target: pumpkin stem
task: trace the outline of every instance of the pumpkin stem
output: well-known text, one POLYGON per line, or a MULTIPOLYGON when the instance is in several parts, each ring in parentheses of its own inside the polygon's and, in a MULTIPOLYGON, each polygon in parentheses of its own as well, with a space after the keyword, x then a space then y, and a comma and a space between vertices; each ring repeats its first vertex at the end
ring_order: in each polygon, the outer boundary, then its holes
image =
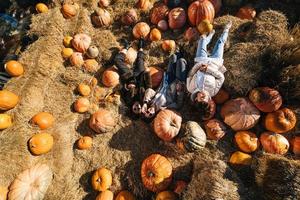
POLYGON ((99 183, 101 183, 101 178, 98 178, 96 181, 99 183))
POLYGON ((177 127, 175 122, 173 121, 171 121, 170 126, 177 127))
POLYGON ((154 177, 154 173, 152 171, 148 171, 147 175, 149 176, 147 177, 154 177))

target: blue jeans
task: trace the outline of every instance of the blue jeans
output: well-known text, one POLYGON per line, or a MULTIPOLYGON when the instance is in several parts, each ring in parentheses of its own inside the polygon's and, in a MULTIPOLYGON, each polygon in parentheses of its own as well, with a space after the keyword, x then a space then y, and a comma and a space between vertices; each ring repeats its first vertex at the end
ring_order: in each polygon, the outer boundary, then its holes
MULTIPOLYGON (((210 58, 218 58, 222 59, 223 58, 224 50, 224 46, 228 36, 228 30, 225 30, 217 41, 215 45, 211 55, 210 58)), ((197 52, 196 53, 196 57, 208 58, 207 46, 210 42, 214 34, 214 32, 211 32, 207 37, 203 38, 201 37, 198 42, 197 52)))
POLYGON ((185 59, 180 57, 180 56, 176 54, 172 54, 169 59, 168 70, 167 68, 168 79, 168 83, 170 84, 175 80, 177 79, 183 82, 185 82, 187 77, 187 63, 185 59))

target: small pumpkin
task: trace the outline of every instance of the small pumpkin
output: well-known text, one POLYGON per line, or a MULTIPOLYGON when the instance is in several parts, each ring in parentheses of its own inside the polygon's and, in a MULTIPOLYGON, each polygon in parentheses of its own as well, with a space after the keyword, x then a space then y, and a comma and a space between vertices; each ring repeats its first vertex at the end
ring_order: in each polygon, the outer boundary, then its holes
POLYGON ((19 101, 19 97, 15 94, 14 93, 7 90, 0 90, 0 110, 4 111, 9 110, 13 108, 17 105, 19 101))
POLYGON ((260 111, 265 112, 272 112, 277 110, 281 107, 282 103, 282 98, 279 92, 278 91, 268 87, 259 87, 261 88, 256 88, 250 91, 249 98, 250 100, 260 111))
POLYGON ((159 21, 166 19, 167 16, 169 11, 168 7, 164 4, 163 3, 159 3, 154 7, 152 9, 150 15, 150 20, 152 24, 158 24, 159 21))
POLYGON ((91 77, 93 78, 89 81, 89 85, 93 88, 97 86, 98 85, 98 81, 95 77, 91 77))
POLYGON ((2 113, 0 113, 0 130, 1 130, 11 127, 13 123, 12 121, 12 117, 8 114, 2 113))
POLYGON ((109 26, 111 23, 112 22, 110 14, 107 10, 101 8, 97 8, 93 14, 91 16, 92 21, 95 26, 98 27, 109 26))
POLYGON ((86 52, 89 47, 91 43, 91 37, 85 34, 81 34, 83 33, 79 34, 76 34, 73 39, 72 42, 73 47, 79 52, 83 53, 86 52))
POLYGON ((231 163, 233 165, 251 165, 252 161, 252 156, 248 154, 238 151, 237 151, 233 153, 230 158, 229 163, 231 163))
POLYGON ((90 102, 87 98, 83 97, 81 97, 77 99, 74 103, 74 110, 79 113, 82 113, 87 112, 90 106, 90 102))
POLYGON ((99 0, 99 3, 98 3, 100 7, 104 7, 105 8, 109 6, 110 4, 110 0, 99 0))
POLYGON ((39 133, 37 134, 36 134, 29 139, 28 144, 30 152, 34 155, 39 155, 47 153, 51 150, 53 146, 54 140, 52 135, 47 133, 39 133))
POLYGON ((234 130, 237 131, 244 130, 248 130, 253 127, 258 123, 260 117, 260 113, 256 108, 248 99, 244 98, 235 98, 237 99, 232 99, 226 102, 221 109, 221 115, 224 120, 224 122, 234 130))
POLYGON ((183 27, 185 25, 186 21, 187 18, 186 13, 184 9, 180 7, 172 9, 169 13, 168 16, 169 27, 172 29, 179 29, 183 27))
POLYGON ((50 168, 50 167, 45 164, 40 164, 40 163, 24 171, 17 176, 10 186, 9 189, 8 199, 11 200, 31 200, 44 199, 44 197, 48 188, 51 184, 53 178, 53 174, 50 168))
POLYGON ((62 15, 63 13, 64 18, 69 19, 75 16, 76 16, 77 12, 77 7, 75 5, 71 4, 63 4, 62 8, 61 9, 62 15))
POLYGON ((171 191, 161 191, 163 192, 159 192, 157 195, 155 200, 176 200, 177 198, 175 193, 171 191))
POLYGON ((135 198, 133 194, 128 191, 124 190, 120 192, 119 192, 115 200, 135 200, 135 198))
POLYGON ((119 84, 120 80, 120 79, 119 75, 115 69, 116 68, 111 67, 104 71, 103 75, 102 76, 102 82, 104 86, 108 87, 112 87, 112 88, 117 86, 119 84))
POLYGON ((283 108, 281 109, 271 113, 268 113, 265 119, 264 123, 267 130, 277 133, 285 133, 291 130, 295 127, 297 119, 295 113, 291 110, 287 108, 283 108))
POLYGON ((161 38, 161 32, 156 28, 155 28, 151 30, 150 35, 150 40, 153 41, 159 41, 161 38))
POLYGON ((126 60, 125 58, 126 63, 130 64, 130 65, 134 64, 135 61, 137 57, 137 52, 134 48, 130 47, 127 51, 126 56, 126 60))
POLYGON ((146 11, 150 8, 151 4, 149 0, 139 0, 137 4, 137 7, 141 9, 142 11, 146 11))
POLYGON ((147 38, 150 32, 150 28, 148 24, 144 22, 140 22, 136 24, 133 29, 133 34, 136 39, 145 38, 147 38))
POLYGON ((90 92, 91 94, 91 90, 90 86, 87 85, 83 83, 80 83, 77 88, 77 89, 80 95, 81 94, 83 96, 89 96, 90 92))
POLYGON ((225 90, 224 89, 220 89, 218 93, 213 97, 213 99, 216 104, 222 104, 226 102, 230 97, 229 93, 225 90))
POLYGON ((202 21, 198 24, 197 28, 200 34, 206 34, 210 33, 213 29, 213 25, 211 24, 209 20, 206 19, 202 21))
POLYGON ((70 58, 73 54, 74 52, 72 48, 63 48, 62 53, 62 57, 66 59, 70 58))
POLYGON ((159 138, 165 141, 169 142, 178 134, 181 127, 182 118, 179 113, 176 112, 168 109, 164 109, 166 110, 161 110, 157 115, 154 120, 154 131, 159 138))
POLYGON ((112 176, 111 171, 107 169, 102 167, 102 168, 97 169, 94 173, 92 177, 92 186, 94 190, 98 191, 102 191, 102 192, 107 190, 108 189, 109 189, 112 184, 112 176))
POLYGON ((215 14, 217 14, 220 10, 222 6, 222 0, 210 0, 210 1, 213 5, 215 10, 215 14))
POLYGON ((189 27, 185 32, 184 35, 184 39, 191 42, 192 41, 194 41, 198 39, 198 34, 199 36, 197 29, 193 27, 189 27))
POLYGON ((47 13, 49 9, 48 9, 47 5, 46 5, 43 3, 40 3, 36 4, 35 8, 38 13, 47 13))
POLYGON ((81 67, 84 63, 83 54, 79 52, 75 52, 71 55, 70 59, 69 59, 71 64, 76 67, 81 67))
POLYGON ((93 141, 91 137, 87 136, 84 136, 77 141, 77 145, 78 149, 83 150, 88 149, 92 147, 92 143, 93 141))
POLYGON ((227 129, 225 125, 220 121, 216 119, 213 119, 206 121, 204 124, 208 139, 215 140, 219 140, 225 136, 227 129))
POLYGON ((263 132, 260 137, 260 141, 264 150, 269 153, 277 154, 281 154, 282 155, 286 154, 289 148, 289 143, 287 139, 283 136, 279 134, 270 132, 263 132))
POLYGON ((206 143, 206 135, 204 131, 198 123, 193 121, 188 121, 183 127, 180 135, 178 139, 177 140, 177 145, 178 147, 188 151, 191 152, 196 151, 205 147, 206 143))
POLYGON ((164 40, 162 43, 162 49, 166 52, 174 52, 176 49, 176 44, 174 40, 164 40))
POLYGON ((138 17, 135 9, 131 9, 129 10, 122 16, 121 21, 124 24, 128 26, 131 25, 135 24, 138 20, 138 17))
POLYGON ((141 173, 142 182, 146 188, 147 189, 153 192, 159 192, 165 190, 170 184, 172 180, 172 166, 169 160, 165 157, 159 154, 153 154, 148 157, 142 162, 141 173))
POLYGON ((89 123, 90 128, 94 130, 97 133, 105 133, 111 131, 115 126, 117 122, 113 114, 111 111, 104 109, 101 108, 91 116, 89 123))
POLYGON ((159 87, 163 78, 164 74, 163 70, 161 68, 152 66, 153 67, 149 67, 150 74, 152 85, 153 88, 155 89, 159 87))
POLYGON ((42 130, 46 129, 52 126, 54 122, 54 118, 53 115, 47 112, 41 112, 39 113, 38 113, 32 117, 31 122, 32 124, 36 125, 42 130))
POLYGON ((174 191, 173 189, 174 193, 175 193, 179 195, 186 189, 188 184, 186 184, 188 183, 182 180, 178 180, 180 181, 176 181, 174 191))
POLYGON ((6 62, 4 66, 5 69, 8 74, 13 77, 21 76, 24 72, 24 68, 22 64, 17 61, 13 60, 9 60, 11 61, 6 62))
POLYGON ((257 137, 253 132, 247 131, 240 131, 235 134, 234 139, 236 144, 240 150, 247 153, 251 153, 255 151, 259 148, 259 141, 257 137))
POLYGON ((99 54, 99 49, 95 46, 90 46, 87 51, 86 53, 89 58, 97 58, 99 54))
POLYGON ((4 187, 0 186, 0 200, 7 200, 8 193, 9 191, 7 187, 4 187))
POLYGON ((162 31, 167 31, 168 29, 168 22, 165 20, 160 20, 157 25, 158 29, 162 31))
POLYGON ((83 68, 86 71, 92 73, 96 73, 100 68, 99 64, 98 63, 95 59, 88 59, 84 61, 83 68))
POLYGON ((206 19, 207 20, 210 22, 212 22, 214 18, 215 14, 215 10, 213 4, 208 0, 197 0, 199 1, 195 1, 191 4, 190 5, 188 9, 188 17, 191 24, 191 25, 196 26, 202 21, 206 19))
POLYGON ((110 191, 110 190, 106 190, 102 192, 96 197, 96 200, 114 200, 114 196, 113 192, 110 191))
POLYGON ((237 14, 236 13, 236 17, 243 19, 253 20, 255 18, 256 14, 256 13, 255 9, 249 6, 245 6, 245 7, 240 8, 237 14))
POLYGON ((73 38, 74 37, 69 36, 65 36, 63 40, 63 43, 65 47, 71 47, 72 42, 73 38))
POLYGON ((300 136, 294 136, 296 137, 292 138, 291 143, 290 141, 291 149, 294 154, 299 156, 300 154, 300 136))

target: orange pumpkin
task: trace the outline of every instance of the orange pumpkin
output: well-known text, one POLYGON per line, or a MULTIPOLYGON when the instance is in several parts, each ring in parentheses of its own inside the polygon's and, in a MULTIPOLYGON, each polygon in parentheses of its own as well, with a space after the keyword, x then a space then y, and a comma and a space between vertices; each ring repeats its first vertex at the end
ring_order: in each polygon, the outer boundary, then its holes
POLYGON ((39 126, 40 129, 43 130, 48 128, 52 126, 54 122, 54 118, 53 115, 47 112, 42 112, 38 113, 32 117, 31 122, 35 125, 39 126))
POLYGON ((7 200, 8 192, 9 191, 7 187, 4 187, 0 186, 0 200, 7 200))
POLYGON ((88 149, 92 147, 92 138, 88 136, 85 136, 81 138, 77 141, 77 145, 78 149, 85 150, 83 149, 88 149))
POLYGON ((159 192, 157 195, 155 200, 176 200, 177 198, 175 193, 171 191, 162 191, 164 192, 159 192))
POLYGON ((15 94, 14 93, 7 90, 0 90, 0 110, 4 111, 9 110, 15 107, 19 101, 19 97, 15 94))
POLYGON ((233 165, 251 165, 252 161, 252 156, 248 154, 238 151, 237 151, 233 153, 230 158, 229 163, 231 163, 233 165))
POLYGON ((101 8, 97 8, 93 14, 91 16, 92 21, 95 26, 98 27, 109 26, 111 23, 112 22, 110 14, 107 10, 101 8))
POLYGON ((178 180, 180 181, 176 181, 175 185, 174 192, 179 195, 186 189, 188 184, 186 184, 188 183, 182 180, 178 180))
POLYGON ((91 43, 91 37, 85 34, 76 34, 73 39, 72 42, 73 47, 79 52, 83 53, 86 52, 86 51, 89 47, 91 43))
POLYGON ((102 191, 102 192, 107 190, 108 189, 109 189, 112 184, 112 176, 111 171, 105 168, 98 168, 94 173, 92 177, 92 186, 94 190, 98 191, 102 191))
POLYGON ((291 148, 292 152, 296 155, 300 155, 300 136, 296 136, 291 140, 290 145, 291 143, 291 148))
POLYGON ((226 126, 220 121, 216 119, 213 119, 206 121, 204 124, 207 136, 208 136, 208 139, 215 140, 219 140, 225 135, 227 130, 226 131, 226 126))
POLYGON ((229 93, 225 90, 224 89, 220 89, 218 93, 213 97, 214 102, 217 104, 222 104, 227 101, 230 97, 229 93))
POLYGON ((84 63, 84 61, 83 54, 79 52, 74 52, 70 57, 69 59, 71 64, 76 67, 80 68, 84 63))
POLYGON ((237 99, 232 99, 226 102, 221 109, 221 115, 224 120, 224 122, 234 130, 237 131, 244 130, 248 130, 253 127, 258 123, 260 117, 260 113, 256 108, 248 99, 244 98, 235 98, 237 99))
POLYGON ((164 74, 164 73, 162 69, 158 67, 152 67, 154 66, 150 67, 149 67, 151 79, 152 85, 153 88, 155 89, 159 87, 163 78, 164 74))
POLYGON ((96 73, 100 68, 99 64, 98 63, 95 59, 88 59, 84 61, 83 68, 86 71, 92 73, 96 73))
POLYGON ((0 130, 1 130, 11 127, 13 123, 12 121, 12 117, 8 114, 2 113, 0 113, 0 130))
POLYGON ((124 190, 124 191, 119 192, 115 200, 135 200, 135 198, 133 194, 128 191, 124 190))
POLYGON ((176 49, 176 44, 174 40, 164 40, 162 43, 162 49, 166 52, 174 52, 176 49))
POLYGON ((168 15, 169 27, 172 29, 179 29, 183 27, 185 25, 186 21, 187 18, 186 13, 184 9, 180 7, 178 7, 171 10, 168 15))
POLYGON ((150 35, 150 40, 153 41, 159 41, 161 38, 161 32, 156 28, 155 28, 151 30, 150 35))
POLYGON ((197 40, 199 34, 196 28, 192 27, 190 27, 185 31, 184 35, 184 39, 188 41, 193 41, 197 40))
POLYGON ((29 139, 28 144, 30 152, 34 155, 39 155, 47 153, 52 149, 54 141, 52 135, 47 133, 40 133, 36 134, 29 139))
POLYGON ((96 197, 96 200, 113 200, 114 195, 113 192, 110 191, 110 190, 106 190, 102 192, 96 197))
POLYGON ((63 4, 62 8, 61 9, 62 15, 63 13, 64 18, 68 19, 73 17, 76 16, 77 12, 77 8, 76 5, 70 4, 63 4))
POLYGON ((255 17, 256 16, 256 12, 254 8, 247 6, 240 8, 237 14, 236 13, 236 17, 243 19, 253 20, 255 17))
POLYGON ((259 141, 256 135, 253 133, 249 131, 241 131, 236 133, 234 138, 235 142, 239 148, 241 150, 244 152, 249 153, 253 152, 257 150, 259 146, 259 141))
POLYGON ((166 110, 161 110, 155 118, 154 121, 154 131, 159 138, 165 141, 169 142, 178 134, 181 127, 182 118, 179 113, 176 112, 168 109, 164 109, 166 110))
POLYGON ((81 97, 77 99, 74 103, 74 110, 79 113, 82 113, 87 112, 90 106, 90 103, 88 99, 84 97, 81 97))
POLYGON ((159 21, 166 19, 167 16, 169 11, 168 7, 164 4, 163 3, 159 3, 154 7, 152 9, 150 15, 150 20, 152 24, 156 24, 157 25, 159 21))
POLYGON ((111 67, 104 71, 104 72, 102 76, 102 82, 104 86, 108 87, 112 87, 112 88, 117 86, 119 84, 120 78, 120 77, 115 68, 111 67))
POLYGON ((46 5, 43 3, 38 3, 38 5, 37 3, 35 7, 37 12, 40 13, 47 13, 49 9, 48 9, 47 5, 46 5))
POLYGON ((133 34, 136 39, 145 38, 147 38, 150 32, 150 28, 148 24, 144 22, 140 22, 136 24, 133 29, 133 34))
POLYGON ((188 9, 188 17, 191 24, 191 25, 196 26, 202 21, 206 19, 210 21, 211 22, 213 21, 215 14, 215 10, 213 4, 208 0, 197 0, 190 5, 188 9))
POLYGON ((137 7, 144 11, 148 10, 149 9, 151 4, 149 0, 139 0, 137 4, 137 7))
POLYGON ((135 9, 131 9, 125 13, 122 17, 121 19, 122 23, 129 26, 129 25, 133 25, 134 24, 138 21, 138 17, 135 9))
POLYGON ((145 187, 149 190, 153 192, 159 192, 164 190, 168 187, 172 180, 172 166, 168 159, 165 157, 159 154, 152 154, 143 161, 141 169, 141 175, 142 181, 145 187))
POLYGON ((249 98, 250 100, 260 111, 265 112, 272 112, 277 110, 281 107, 282 103, 282 98, 279 92, 278 91, 268 87, 259 87, 261 88, 256 88, 250 91, 249 98))
POLYGON ((263 132, 260 137, 260 141, 264 150, 269 153, 278 154, 282 154, 280 155, 286 154, 289 148, 289 143, 287 139, 283 136, 279 134, 270 132, 263 132))
POLYGON ((4 67, 6 71, 10 76, 15 77, 22 75, 24 73, 24 69, 22 65, 22 64, 17 61, 13 60, 9 60, 11 61, 6 62, 4 66, 4 67))
POLYGON ((215 14, 217 14, 220 10, 220 9, 222 6, 222 0, 210 0, 210 1, 213 5, 215 10, 215 14))
POLYGON ((116 120, 112 112, 101 108, 91 116, 89 123, 90 128, 94 130, 97 133, 105 133, 110 131, 114 128, 116 124, 116 120))
POLYGON ((80 83, 77 88, 78 92, 83 96, 88 96, 90 94, 91 90, 91 88, 87 85, 83 83, 80 83))
POLYGON ((296 116, 293 111, 287 108, 283 108, 281 109, 271 113, 268 113, 265 119, 264 125, 265 123, 265 128, 270 131, 277 133, 285 133, 291 130, 295 127, 297 119, 296 116))

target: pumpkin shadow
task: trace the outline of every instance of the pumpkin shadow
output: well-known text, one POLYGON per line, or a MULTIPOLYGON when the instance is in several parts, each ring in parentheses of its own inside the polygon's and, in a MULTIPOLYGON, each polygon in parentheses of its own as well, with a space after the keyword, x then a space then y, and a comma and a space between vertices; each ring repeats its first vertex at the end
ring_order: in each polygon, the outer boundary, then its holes
POLYGON ((94 171, 90 171, 88 172, 87 172, 80 177, 79 182, 80 185, 86 193, 89 193, 82 199, 86 200, 95 199, 97 195, 97 192, 94 190, 93 189, 91 185, 91 178, 94 171))
POLYGON ((88 136, 92 137, 97 134, 89 127, 89 118, 84 118, 78 125, 76 128, 76 132, 80 134, 82 136, 88 136))

